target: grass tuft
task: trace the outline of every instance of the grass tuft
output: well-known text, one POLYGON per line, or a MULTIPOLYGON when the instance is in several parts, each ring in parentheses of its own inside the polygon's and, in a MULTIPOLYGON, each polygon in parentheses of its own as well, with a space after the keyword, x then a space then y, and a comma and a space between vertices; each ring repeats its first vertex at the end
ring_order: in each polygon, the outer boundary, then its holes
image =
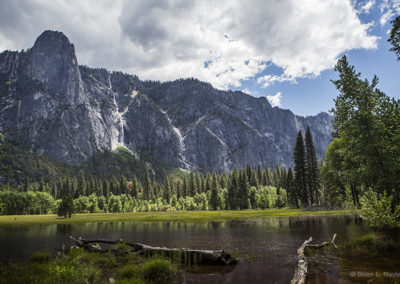
POLYGON ((177 270, 176 266, 169 261, 164 259, 159 258, 155 258, 155 259, 149 261, 144 264, 143 264, 141 268, 143 277, 145 280, 156 281, 168 280, 172 279, 176 276, 177 272, 177 270))

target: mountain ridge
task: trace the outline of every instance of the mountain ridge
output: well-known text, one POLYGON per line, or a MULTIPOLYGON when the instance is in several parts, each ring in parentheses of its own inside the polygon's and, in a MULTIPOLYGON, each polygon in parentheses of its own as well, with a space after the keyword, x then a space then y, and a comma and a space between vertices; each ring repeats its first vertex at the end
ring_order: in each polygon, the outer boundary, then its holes
POLYGON ((62 32, 45 31, 38 38, 32 48, 24 52, 6 51, 0 54, 0 131, 14 133, 33 151, 44 154, 66 163, 75 164, 83 162, 100 150, 112 150, 124 145, 137 159, 142 152, 149 153, 171 166, 194 171, 228 171, 235 165, 243 168, 247 163, 274 166, 278 164, 288 167, 292 166, 292 150, 298 130, 304 132, 309 125, 314 138, 317 155, 321 158, 331 138, 331 116, 325 113, 306 117, 296 116, 289 110, 272 107, 266 98, 256 98, 239 91, 226 91, 214 89, 210 84, 191 78, 165 82, 142 81, 136 76, 116 71, 110 72, 103 68, 95 68, 79 65, 75 55, 75 47, 62 32))

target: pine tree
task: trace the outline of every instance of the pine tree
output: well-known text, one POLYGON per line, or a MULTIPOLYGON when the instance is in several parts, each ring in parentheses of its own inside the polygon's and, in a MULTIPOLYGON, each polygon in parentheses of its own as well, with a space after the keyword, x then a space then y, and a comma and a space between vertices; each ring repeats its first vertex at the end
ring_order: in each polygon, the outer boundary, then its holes
POLYGON ((392 28, 390 32, 390 36, 388 40, 387 40, 392 46, 389 51, 393 51, 396 55, 398 60, 400 61, 400 16, 397 16, 392 22, 392 28))
POLYGON ((182 185, 181 181, 178 181, 177 183, 176 190, 177 188, 176 193, 176 195, 177 199, 178 199, 183 196, 182 192, 183 188, 182 190, 182 185))
POLYGON ((289 168, 287 176, 287 182, 286 187, 288 198, 289 207, 290 206, 299 208, 298 197, 298 195, 295 189, 293 173, 291 168, 289 168))
POLYGON ((262 184, 263 182, 263 177, 261 168, 260 164, 258 164, 257 169, 257 184, 262 184))
POLYGON ((219 182, 220 188, 226 188, 227 186, 227 178, 225 172, 220 176, 220 180, 219 182))
POLYGON ((197 191, 193 192, 195 193, 193 194, 200 193, 204 192, 204 186, 202 182, 202 180, 199 174, 197 172, 195 175, 195 182, 197 191))
POLYGON ((251 172, 250 183, 249 181, 250 186, 258 187, 257 175, 255 171, 253 171, 251 172))
POLYGON ((98 196, 102 196, 104 195, 103 188, 101 181, 98 179, 96 179, 96 195, 98 196))
POLYGON ((78 180, 77 189, 76 193, 75 198, 86 195, 86 180, 84 174, 85 173, 81 170, 79 173, 78 180))
POLYGON ((272 185, 272 183, 271 170, 266 166, 264 170, 265 176, 265 181, 264 185, 272 185))
POLYGON ((119 194, 129 194, 129 190, 127 181, 124 175, 122 175, 120 179, 119 188, 119 194))
POLYGON ((89 195, 96 192, 97 191, 96 187, 96 183, 94 178, 92 177, 91 176, 90 183, 90 192, 87 194, 89 195))
POLYGON ((306 160, 306 174, 307 186, 309 190, 310 199, 312 204, 316 203, 318 206, 319 200, 319 172, 316 155, 312 136, 309 127, 307 127, 305 138, 306 160))
POLYGON ((218 183, 216 175, 214 171, 212 178, 211 193, 210 201, 210 205, 213 210, 217 210, 218 209, 219 201, 218 193, 219 191, 218 183))
POLYGON ((168 204, 170 201, 171 191, 170 182, 167 176, 164 181, 164 184, 163 197, 167 202, 168 204))
MULTIPOLYGON (((249 184, 247 176, 247 173, 249 173, 249 171, 246 171, 242 170, 241 172, 240 170, 239 181, 239 193, 237 196, 237 202, 239 206, 240 209, 247 209, 248 207, 249 188, 249 184)), ((251 176, 252 175, 252 171, 250 171, 251 176)))
POLYGON ((184 176, 183 183, 182 196, 185 197, 189 195, 189 185, 188 185, 189 183, 187 178, 185 177, 184 176))
POLYGON ((110 187, 109 183, 107 179, 104 179, 103 184, 103 193, 105 197, 107 200, 108 201, 110 194, 110 187))
POLYGON ((205 192, 207 192, 211 190, 212 189, 211 182, 212 184, 210 176, 208 173, 205 183, 205 192))
POLYGON ((234 166, 233 170, 231 173, 230 182, 229 182, 227 198, 227 207, 232 210, 236 209, 238 207, 237 200, 237 196, 236 196, 239 190, 238 191, 239 185, 239 177, 237 168, 234 166))
POLYGON ((152 184, 151 179, 150 181, 149 169, 150 168, 146 167, 145 172, 145 178, 143 186, 143 199, 148 200, 152 197, 153 193, 152 184))
POLYGON ((192 196, 193 197, 198 191, 196 183, 196 180, 193 172, 190 173, 189 186, 190 196, 192 196))
POLYGON ((138 183, 135 175, 132 180, 132 189, 131 196, 135 198, 139 197, 138 196, 138 183))
POLYGON ((248 180, 247 180, 249 184, 251 183, 251 179, 253 170, 252 169, 249 163, 248 165, 247 163, 246 168, 246 175, 248 180))
POLYGON ((305 154, 303 138, 301 131, 300 130, 297 136, 296 143, 294 151, 294 160, 295 182, 295 188, 299 195, 302 202, 302 205, 307 207, 309 204, 306 181, 305 162, 305 154))

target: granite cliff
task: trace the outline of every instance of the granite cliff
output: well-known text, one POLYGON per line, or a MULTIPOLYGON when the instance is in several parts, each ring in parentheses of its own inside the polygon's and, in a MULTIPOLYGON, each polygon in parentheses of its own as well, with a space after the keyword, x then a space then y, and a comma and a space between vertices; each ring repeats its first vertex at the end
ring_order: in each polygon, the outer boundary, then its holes
POLYGON ((193 79, 182 79, 164 83, 149 81, 142 81, 136 76, 78 65, 74 47, 62 32, 46 31, 37 38, 33 47, 25 52, 7 51, 0 54, 0 131, 16 137, 31 150, 70 164, 82 163, 98 151, 115 149, 124 146, 139 159, 143 153, 149 154, 174 167, 198 171, 219 171, 231 169, 235 165, 243 168, 247 163, 273 166, 278 163, 284 166, 292 166, 292 152, 298 130, 304 131, 308 125, 313 135, 317 154, 321 157, 331 139, 331 116, 325 113, 307 117, 296 116, 290 111, 271 106, 266 98, 256 98, 240 92, 217 90, 209 84, 193 79))

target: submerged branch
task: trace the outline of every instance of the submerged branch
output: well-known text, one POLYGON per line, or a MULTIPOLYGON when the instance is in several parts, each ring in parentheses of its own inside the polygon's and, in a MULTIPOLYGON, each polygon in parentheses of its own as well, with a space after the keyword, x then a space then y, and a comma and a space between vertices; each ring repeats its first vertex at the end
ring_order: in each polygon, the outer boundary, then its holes
POLYGON ((308 260, 304 252, 307 247, 320 248, 328 245, 332 245, 336 248, 338 247, 337 246, 334 242, 336 237, 335 233, 331 241, 326 241, 319 243, 311 243, 312 241, 312 237, 311 237, 302 244, 297 251, 298 257, 298 262, 293 279, 291 280, 291 284, 302 284, 306 283, 307 274, 309 261, 308 260))
POLYGON ((70 239, 74 240, 78 247, 84 248, 85 250, 93 252, 106 252, 110 251, 118 255, 128 254, 129 252, 123 249, 110 249, 101 247, 99 243, 108 244, 123 244, 131 247, 134 253, 144 256, 150 256, 159 255, 173 259, 185 263, 207 264, 212 265, 233 265, 237 263, 233 256, 221 250, 200 250, 159 247, 154 247, 138 243, 125 242, 122 239, 114 241, 110 240, 85 240, 80 237, 77 239, 71 236, 70 239))

